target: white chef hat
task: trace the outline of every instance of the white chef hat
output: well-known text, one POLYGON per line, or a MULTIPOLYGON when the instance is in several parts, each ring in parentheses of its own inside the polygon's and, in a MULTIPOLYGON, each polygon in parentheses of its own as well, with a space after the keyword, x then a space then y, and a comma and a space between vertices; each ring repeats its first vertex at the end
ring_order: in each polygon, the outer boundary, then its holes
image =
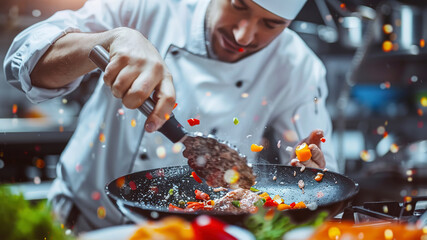
POLYGON ((281 17, 286 19, 293 20, 297 15, 305 4, 306 0, 252 0, 256 3, 265 9, 281 17))

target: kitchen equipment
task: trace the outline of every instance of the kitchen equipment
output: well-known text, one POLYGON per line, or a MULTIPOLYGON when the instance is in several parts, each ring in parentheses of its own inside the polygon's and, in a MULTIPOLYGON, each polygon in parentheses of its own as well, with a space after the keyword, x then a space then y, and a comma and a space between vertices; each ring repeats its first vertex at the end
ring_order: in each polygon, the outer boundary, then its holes
MULTIPOLYGON (((179 201, 195 201, 195 189, 209 193, 212 200, 224 196, 227 192, 214 192, 212 188, 205 184, 196 182, 191 176, 191 169, 187 166, 174 166, 160 169, 155 169, 132 173, 111 181, 106 187, 106 194, 122 213, 135 222, 143 221, 144 218, 157 219, 172 215, 177 215, 186 219, 191 220, 202 214, 212 215, 221 220, 236 225, 242 225, 245 219, 250 214, 233 214, 225 212, 210 211, 194 212, 168 211, 168 204, 179 205, 179 201)), ((304 222, 313 218, 321 211, 328 211, 330 216, 334 216, 346 206, 358 192, 358 184, 346 177, 337 173, 326 171, 322 180, 318 182, 314 179, 318 172, 323 172, 318 169, 307 168, 302 173, 298 167, 268 164, 253 164, 253 169, 257 177, 257 182, 254 188, 272 195, 280 195, 287 204, 294 202, 304 201, 307 205, 308 209, 298 209, 283 211, 283 215, 289 216, 293 222, 304 222), (304 194, 298 185, 298 180, 303 180, 305 183, 304 194)))
MULTIPOLYGON (((181 141, 185 147, 184 156, 188 159, 188 163, 200 177, 204 178, 210 186, 217 187, 221 186, 226 187, 239 187, 248 189, 254 184, 255 178, 250 167, 247 164, 246 157, 240 154, 237 149, 226 142, 218 140, 212 135, 205 136, 199 133, 188 133, 180 123, 176 119, 172 112, 170 117, 158 131, 164 135, 174 143, 181 141), (239 176, 238 180, 234 181, 224 178, 224 174, 231 171, 239 176)), ((104 71, 109 61, 109 54, 102 46, 97 45, 90 52, 89 57, 100 69, 104 71)), ((148 117, 154 109, 155 104, 151 96, 137 109, 148 117)))

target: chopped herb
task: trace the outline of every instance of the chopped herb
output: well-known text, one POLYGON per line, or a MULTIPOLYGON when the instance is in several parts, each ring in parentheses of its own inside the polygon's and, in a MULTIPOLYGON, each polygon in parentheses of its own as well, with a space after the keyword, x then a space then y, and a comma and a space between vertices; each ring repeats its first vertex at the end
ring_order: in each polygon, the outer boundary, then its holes
POLYGON ((172 188, 171 188, 168 193, 170 194, 168 195, 173 195, 174 191, 172 188))
POLYGON ((259 190, 253 187, 252 187, 249 189, 253 192, 258 192, 259 190))
POLYGON ((265 204, 266 200, 263 198, 259 199, 256 203, 255 201, 254 206, 258 207, 258 208, 263 206, 265 204))
POLYGON ((240 201, 232 201, 232 203, 235 207, 240 208, 240 201))

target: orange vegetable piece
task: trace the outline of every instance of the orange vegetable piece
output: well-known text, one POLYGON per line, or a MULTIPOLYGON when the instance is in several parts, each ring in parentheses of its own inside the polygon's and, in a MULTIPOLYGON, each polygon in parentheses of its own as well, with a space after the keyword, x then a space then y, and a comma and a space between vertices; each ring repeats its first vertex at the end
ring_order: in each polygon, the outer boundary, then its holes
POLYGON ((270 196, 269 195, 267 192, 265 192, 259 195, 259 196, 265 199, 270 196))
POLYGON ((301 201, 301 202, 296 203, 294 207, 292 208, 295 209, 302 209, 307 208, 307 207, 304 202, 301 201))
POLYGON ((278 195, 275 195, 273 198, 273 200, 277 202, 279 204, 280 204, 284 202, 282 198, 278 195))
POLYGON ((319 172, 318 172, 315 178, 316 181, 319 182, 323 179, 324 174, 319 172))
POLYGON ((291 206, 287 204, 281 203, 283 204, 279 204, 277 207, 277 210, 282 211, 289 209, 291 209, 291 206))
POLYGON ((263 150, 263 146, 261 145, 252 144, 251 147, 251 151, 256 152, 261 152, 259 151, 263 150))
POLYGON ((312 156, 311 152, 307 144, 306 143, 302 143, 302 144, 297 146, 295 152, 298 159, 301 162, 309 160, 312 156))

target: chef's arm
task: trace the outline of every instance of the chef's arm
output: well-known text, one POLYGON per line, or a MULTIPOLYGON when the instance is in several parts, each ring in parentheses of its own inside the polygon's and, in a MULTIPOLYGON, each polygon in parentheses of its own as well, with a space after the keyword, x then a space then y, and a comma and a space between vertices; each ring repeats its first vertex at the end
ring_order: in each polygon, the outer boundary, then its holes
POLYGON ((157 101, 155 108, 147 121, 146 130, 150 132, 154 131, 161 127, 166 120, 166 115, 171 113, 175 102, 175 93, 171 76, 162 58, 155 47, 139 32, 129 28, 123 27, 100 33, 70 33, 58 39, 46 52, 40 59, 31 73, 31 81, 33 86, 44 88, 60 88, 72 82, 78 77, 87 73, 97 67, 88 58, 89 53, 95 45, 101 45, 110 52, 110 61, 105 70, 104 83, 111 88, 111 92, 116 98, 120 98, 127 108, 134 109, 138 107, 154 92, 154 97, 157 101))
POLYGON ((61 88, 69 84, 81 76, 91 71, 97 67, 88 57, 91 47, 100 44, 107 48, 113 39, 113 33, 115 30, 99 33, 78 33, 80 32, 69 33, 60 38, 53 44, 49 48, 36 64, 33 70, 30 74, 31 80, 31 84, 36 87, 51 89, 61 88))

